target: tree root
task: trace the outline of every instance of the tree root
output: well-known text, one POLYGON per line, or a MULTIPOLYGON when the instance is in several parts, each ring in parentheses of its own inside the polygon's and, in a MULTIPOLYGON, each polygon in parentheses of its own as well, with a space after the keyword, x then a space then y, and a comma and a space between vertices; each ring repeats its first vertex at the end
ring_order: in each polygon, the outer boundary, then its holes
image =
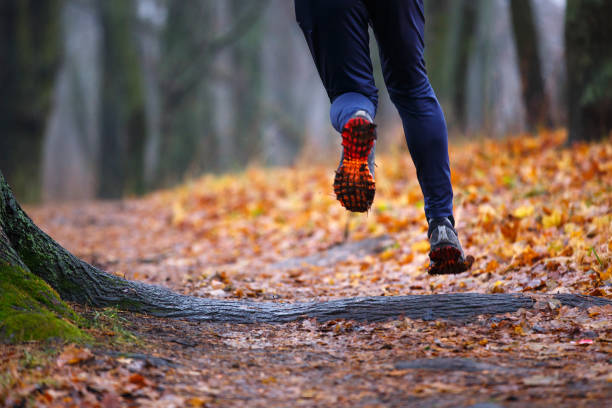
POLYGON ((43 279, 57 291, 62 299, 96 307, 116 307, 124 310, 149 314, 159 317, 180 318, 199 321, 237 323, 282 323, 309 318, 325 321, 336 319, 351 319, 365 321, 380 321, 403 317, 426 320, 443 319, 462 319, 484 314, 496 314, 513 312, 521 308, 532 308, 539 299, 549 300, 553 298, 568 306, 579 307, 612 304, 608 299, 577 295, 480 294, 470 293, 381 297, 364 297, 332 300, 323 302, 289 303, 220 300, 201 298, 179 294, 163 287, 127 280, 96 268, 74 256, 37 227, 18 204, 0 172, 0 230, 4 231, 0 253, 0 259, 11 260, 13 264, 24 265, 33 273, 43 279))

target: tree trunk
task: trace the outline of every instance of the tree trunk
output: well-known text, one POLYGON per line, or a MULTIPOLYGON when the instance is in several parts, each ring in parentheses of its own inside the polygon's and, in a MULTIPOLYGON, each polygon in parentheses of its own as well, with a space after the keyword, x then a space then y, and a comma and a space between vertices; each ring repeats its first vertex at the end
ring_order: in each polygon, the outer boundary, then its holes
POLYGON ((160 121, 161 133, 159 147, 160 157, 156 173, 155 187, 173 185, 184 178, 187 172, 202 162, 202 166, 210 164, 213 169, 217 162, 217 150, 214 135, 211 131, 214 114, 214 106, 209 102, 213 99, 205 80, 210 76, 212 59, 209 54, 208 45, 214 33, 212 20, 213 12, 213 2, 170 0, 167 4, 167 20, 160 36, 160 50, 161 54, 159 75, 160 85, 161 117, 160 121), (203 144, 201 139, 209 137, 207 149, 200 155, 198 149, 203 144))
POLYGON ((75 323, 81 322, 77 315, 60 299, 58 294, 40 278, 31 273, 13 248, 9 239, 0 224, 0 342, 18 342, 32 340, 42 340, 54 337, 72 341, 88 337, 78 329, 75 323))
POLYGON ((612 16, 612 2, 597 0, 567 0, 565 28, 566 61, 568 80, 568 94, 569 142, 598 140, 610 135, 612 131, 612 32, 610 25, 610 16, 612 16))
POLYGON ((452 66, 448 63, 455 56, 448 53, 449 49, 448 43, 454 39, 450 33, 457 28, 452 24, 461 0, 431 0, 424 2, 426 22, 425 27, 425 38, 426 42, 425 51, 425 58, 428 77, 440 101, 446 101, 450 99, 450 93, 451 89, 448 85, 448 80, 451 74, 452 66))
POLYGON ((243 157, 249 156, 257 139, 252 130, 258 128, 258 108, 257 91, 259 87, 258 75, 249 76, 258 69, 256 39, 258 28, 257 21, 268 2, 263 0, 233 1, 220 7, 217 2, 172 0, 167 3, 167 20, 161 39, 162 62, 160 68, 160 76, 162 108, 160 151, 164 153, 158 167, 158 185, 168 185, 180 180, 186 175, 196 175, 204 171, 218 170, 222 160, 242 167, 246 162, 243 157), (226 94, 234 102, 232 134, 239 149, 235 150, 236 157, 220 159, 218 138, 224 135, 214 135, 215 125, 213 120, 216 111, 213 81, 227 84, 226 94), (232 68, 231 72, 215 72, 214 65, 215 59, 221 51, 230 52, 239 69, 232 68), (220 33, 215 31, 214 16, 219 7, 229 8, 232 23, 225 24, 220 33), (246 36, 251 37, 241 45, 235 43, 246 36))
MULTIPOLYGON (((261 134, 262 90, 261 44, 264 40, 262 36, 262 24, 258 20, 267 6, 267 1, 258 0, 247 4, 253 9, 254 24, 247 32, 241 33, 240 37, 236 37, 231 47, 225 51, 230 52, 235 63, 230 89, 233 101, 235 101, 234 135, 233 139, 238 147, 235 152, 234 162, 238 168, 242 167, 258 156, 261 150, 261 134)), ((244 0, 234 0, 230 9, 236 17, 244 14, 245 4, 244 0)), ((286 141, 290 144, 295 142, 295 136, 288 133, 286 141)), ((290 157, 295 155, 295 151, 290 153, 290 157)), ((235 25, 238 19, 234 18, 235 25)), ((277 79, 282 82, 281 78, 277 79)))
POLYGON ((60 57, 60 0, 52 0, 41 2, 34 0, 5 0, 0 3, 0 87, 2 94, 0 101, 0 165, 15 188, 17 196, 23 201, 37 201, 40 197, 42 146, 45 123, 60 57))
POLYGON ((513 0, 509 2, 516 49, 521 80, 523 98, 526 110, 528 128, 533 131, 542 126, 552 126, 549 112, 549 103, 545 88, 540 61, 539 40, 537 35, 535 17, 531 0, 513 0))
POLYGON ((457 125, 462 132, 465 132, 467 126, 466 111, 466 103, 468 76, 468 64, 471 51, 473 46, 475 30, 477 19, 477 3, 472 0, 463 0, 459 2, 459 7, 458 18, 459 16, 457 39, 455 43, 456 47, 456 57, 454 67, 452 67, 452 77, 450 83, 452 93, 451 97, 454 115, 457 125))
POLYGON ((101 111, 101 147, 99 163, 99 187, 98 196, 104 198, 119 198, 125 193, 144 193, 144 168, 145 124, 144 99, 142 87, 142 78, 135 33, 132 28, 134 18, 134 4, 121 0, 100 0, 99 4, 102 27, 102 51, 103 69, 101 111))

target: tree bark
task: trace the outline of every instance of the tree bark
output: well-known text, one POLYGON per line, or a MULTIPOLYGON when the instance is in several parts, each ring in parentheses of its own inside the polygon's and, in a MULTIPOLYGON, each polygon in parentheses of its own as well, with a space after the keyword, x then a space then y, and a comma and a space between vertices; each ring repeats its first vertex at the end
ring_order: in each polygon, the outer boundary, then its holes
POLYGON ((566 8, 565 34, 568 93, 569 142, 598 140, 611 135, 612 127, 612 31, 610 25, 610 16, 612 16, 612 2, 597 0, 568 0, 566 8))
POLYGON ((539 41, 536 29, 535 14, 530 0, 509 0, 515 42, 522 88, 522 93, 527 116, 527 122, 529 129, 533 131, 542 126, 550 127, 552 123, 550 118, 548 97, 545 88, 540 60, 539 41))
POLYGON ((31 340, 43 340, 53 337, 71 341, 81 340, 88 337, 76 326, 82 320, 60 299, 58 294, 46 283, 40 278, 31 273, 12 246, 10 240, 0 224, 0 342, 19 342, 31 340))

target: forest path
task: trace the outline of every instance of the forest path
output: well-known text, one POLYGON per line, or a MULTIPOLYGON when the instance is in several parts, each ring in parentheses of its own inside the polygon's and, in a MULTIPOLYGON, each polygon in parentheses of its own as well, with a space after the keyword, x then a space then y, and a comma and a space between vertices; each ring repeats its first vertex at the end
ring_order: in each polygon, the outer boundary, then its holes
MULTIPOLYGON (((603 298, 571 295, 519 294, 460 294, 424 295, 369 298, 373 303, 387 301, 387 307, 408 298, 415 308, 409 309, 408 318, 388 312, 386 321, 378 321, 385 306, 374 307, 374 315, 347 310, 360 320, 307 318, 282 324, 253 323, 249 324, 199 322, 159 318, 112 310, 104 312, 75 305, 77 311, 92 321, 105 320, 106 325, 97 325, 89 331, 97 340, 85 350, 69 345, 59 349, 60 356, 45 367, 47 385, 20 389, 20 393, 33 392, 38 401, 53 403, 67 398, 84 406, 118 406, 271 407, 302 406, 366 407, 385 406, 498 408, 503 407, 571 407, 590 406, 609 400, 612 395, 612 302, 603 298)), ((389 245, 389 237, 340 244, 316 254, 275 264, 280 269, 311 263, 331 265, 350 253, 363 257, 379 252, 389 245)), ((26 354, 16 346, 12 352, 26 354)))
POLYGON ((335 202, 331 189, 332 171, 327 167, 252 169, 237 175, 211 176, 139 199, 51 205, 27 209, 33 220, 68 250, 88 262, 128 279, 163 285, 182 293, 213 300, 279 305, 278 310, 299 302, 341 302, 358 296, 404 300, 420 294, 428 299, 467 299, 475 292, 483 299, 517 299, 518 305, 494 315, 435 316, 438 307, 425 308, 419 317, 394 311, 387 322, 308 318, 281 324, 234 324, 160 319, 121 312, 77 309, 94 320, 110 320, 106 326, 90 329, 97 340, 86 351, 68 346, 59 347, 60 358, 43 354, 41 366, 32 365, 37 345, 6 346, 0 366, 22 383, 13 396, 23 391, 49 403, 69 397, 85 408, 103 400, 102 406, 342 406, 503 407, 542 406, 574 407, 600 405, 612 398, 612 305, 571 306, 567 294, 612 298, 612 197, 609 193, 612 153, 609 143, 584 145, 570 150, 562 147, 562 132, 500 141, 489 141, 453 147, 453 181, 459 234, 467 251, 477 258, 471 271, 460 275, 430 277, 426 272, 428 246, 420 192, 408 154, 377 158, 377 196, 370 214, 351 217, 335 202), (121 332, 122 324, 137 335, 135 339, 121 332))
MULTIPOLYGON (((429 321, 406 319, 374 323, 338 320, 323 323, 312 319, 283 324, 238 324, 206 323, 156 318, 120 312, 117 317, 138 339, 138 343, 102 344, 90 347, 92 358, 54 370, 54 378, 81 378, 77 386, 65 380, 54 390, 60 395, 67 395, 77 387, 84 393, 135 406, 279 407, 294 406, 374 407, 379 406, 442 407, 585 407, 605 403, 612 395, 611 358, 612 352, 612 307, 571 308, 551 302, 538 308, 494 316, 478 316, 470 319, 429 321)), ((91 316, 94 311, 81 309, 81 313, 91 316)), ((75 352, 65 348, 63 352, 69 356, 75 352)))

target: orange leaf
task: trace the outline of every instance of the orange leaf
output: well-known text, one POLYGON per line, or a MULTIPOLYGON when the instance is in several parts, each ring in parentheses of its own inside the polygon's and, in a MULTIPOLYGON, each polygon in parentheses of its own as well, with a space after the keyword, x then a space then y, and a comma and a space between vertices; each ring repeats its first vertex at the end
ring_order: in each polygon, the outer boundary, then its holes
POLYGON ((73 344, 69 344, 71 345, 66 346, 62 352, 58 357, 57 361, 57 365, 61 367, 67 364, 74 365, 88 360, 93 358, 93 354, 90 350, 86 348, 82 348, 73 344))

